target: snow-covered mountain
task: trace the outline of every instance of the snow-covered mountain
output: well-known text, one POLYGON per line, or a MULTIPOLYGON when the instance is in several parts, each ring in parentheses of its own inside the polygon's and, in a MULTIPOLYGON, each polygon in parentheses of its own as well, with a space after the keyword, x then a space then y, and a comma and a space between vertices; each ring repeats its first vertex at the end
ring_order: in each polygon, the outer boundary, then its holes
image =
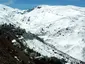
MULTIPOLYGON (((19 27, 26 29, 27 32, 29 32, 29 31, 34 34, 36 35, 44 41, 41 41, 36 38, 27 39, 26 42, 28 46, 29 47, 45 56, 53 56, 57 57, 62 58, 62 56, 60 56, 56 53, 60 53, 58 54, 62 53, 58 51, 61 51, 79 60, 85 61, 85 9, 84 7, 70 6, 72 5, 64 6, 56 6, 40 5, 38 6, 32 10, 31 11, 27 10, 22 10, 16 9, 3 5, 0 4, 0 24, 7 23, 11 23, 17 26, 21 26, 19 27)), ((33 36, 31 35, 30 35, 31 37, 33 36)))

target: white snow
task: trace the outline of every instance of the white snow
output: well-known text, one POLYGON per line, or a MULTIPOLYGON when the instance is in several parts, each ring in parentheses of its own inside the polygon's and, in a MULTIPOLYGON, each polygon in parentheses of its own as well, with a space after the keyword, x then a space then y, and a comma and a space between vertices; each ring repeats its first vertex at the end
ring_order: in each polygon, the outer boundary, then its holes
MULTIPOLYGON (((84 7, 70 6, 71 5, 67 6, 56 6, 42 5, 38 6, 33 10, 29 12, 23 13, 25 11, 21 10, 15 9, 8 7, 4 5, 0 5, 0 24, 7 23, 11 23, 17 26, 21 26, 19 27, 26 29, 27 33, 29 30, 30 32, 35 34, 44 39, 46 43, 50 44, 54 46, 55 46, 56 49, 60 50, 77 59, 84 61, 85 57, 84 51, 85 47, 85 9, 84 7), (41 7, 40 9, 37 7, 41 7), (6 8, 6 10, 3 9, 6 8), (29 22, 28 20, 29 18, 29 22)), ((53 52, 53 50, 50 46, 46 45, 39 41, 35 39, 31 40, 28 40, 26 41, 28 45, 28 47, 29 47, 42 54, 43 55, 49 56, 53 56, 58 57, 58 55, 57 54, 53 52)))

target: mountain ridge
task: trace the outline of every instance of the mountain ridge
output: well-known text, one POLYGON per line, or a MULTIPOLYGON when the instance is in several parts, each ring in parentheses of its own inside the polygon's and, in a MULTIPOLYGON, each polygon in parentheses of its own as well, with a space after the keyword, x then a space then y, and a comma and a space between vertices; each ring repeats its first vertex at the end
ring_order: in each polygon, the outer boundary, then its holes
MULTIPOLYGON (((20 26, 22 28, 26 29, 27 33, 29 31, 34 34, 35 34, 41 38, 46 42, 49 44, 53 45, 54 46, 65 53, 66 53, 71 56, 77 59, 84 61, 85 56, 84 51, 85 45, 84 45, 85 40, 84 36, 85 30, 85 24, 84 26, 85 20, 84 22, 85 16, 85 8, 83 7, 69 6, 71 5, 65 6, 55 6, 41 5, 37 6, 37 7, 30 11, 15 9, 8 7, 9 6, 0 5, 0 15, 1 13, 0 20, 0 24, 6 23, 10 24, 9 23, 15 24, 13 25, 20 26), (75 50, 75 54, 74 52, 75 50)), ((50 56, 55 56, 56 58, 56 54, 52 51, 51 47, 50 50, 47 48, 50 48, 43 45, 45 44, 43 44, 39 41, 35 39, 31 40, 27 39, 29 40, 26 41, 29 47, 35 50, 36 51, 37 51, 43 55, 50 56), (27 42, 32 42, 30 43, 27 42), (36 45, 39 44, 41 45, 36 45)))

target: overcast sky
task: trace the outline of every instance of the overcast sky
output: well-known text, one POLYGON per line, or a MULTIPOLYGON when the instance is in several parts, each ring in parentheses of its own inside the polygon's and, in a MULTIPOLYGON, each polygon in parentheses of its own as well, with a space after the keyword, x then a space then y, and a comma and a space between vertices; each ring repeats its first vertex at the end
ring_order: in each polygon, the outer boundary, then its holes
POLYGON ((46 4, 47 5, 72 5, 81 6, 85 7, 85 0, 0 0, 0 4, 4 4, 10 6, 14 8, 25 9, 33 8, 34 7, 38 5, 46 4))

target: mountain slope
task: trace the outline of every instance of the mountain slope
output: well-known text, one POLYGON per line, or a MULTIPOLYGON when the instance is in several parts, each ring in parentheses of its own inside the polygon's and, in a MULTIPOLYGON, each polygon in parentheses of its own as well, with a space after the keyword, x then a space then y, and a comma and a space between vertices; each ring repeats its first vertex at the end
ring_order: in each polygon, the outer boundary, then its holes
POLYGON ((26 42, 28 46, 29 47, 42 54, 42 55, 49 56, 49 57, 52 56, 59 57, 59 58, 61 57, 57 54, 57 50, 54 49, 57 49, 75 58, 80 60, 85 61, 84 58, 85 60, 85 33, 84 35, 85 31, 85 24, 84 26, 85 20, 84 22, 85 18, 85 8, 81 7, 71 6, 54 6, 42 5, 38 6, 31 11, 29 12, 26 10, 20 10, 11 8, 4 5, 0 5, 0 24, 7 23, 11 23, 17 26, 21 26, 19 27, 26 29, 27 32, 31 31, 30 32, 36 35, 45 41, 46 44, 43 44, 42 42, 35 38, 29 39, 26 37, 32 37, 32 35, 25 37, 27 38, 26 41, 26 42), (50 47, 49 45, 50 43, 50 47))
POLYGON ((85 9, 83 8, 81 8, 73 6, 39 6, 35 8, 35 9, 27 14, 26 13, 26 18, 28 15, 28 19, 30 16, 30 21, 27 23, 29 24, 28 31, 29 31, 37 35, 45 40, 45 42, 49 43, 56 47, 58 49, 72 56, 73 57, 78 58, 76 59, 84 60, 84 47, 85 47, 84 43, 85 45, 84 40, 85 40, 84 37, 84 31, 85 33, 84 28, 85 30, 84 26, 85 27, 84 23, 85 15, 84 16, 85 12, 85 9), (41 7, 40 10, 38 7, 41 7), (74 52, 75 50, 75 54, 74 52))

